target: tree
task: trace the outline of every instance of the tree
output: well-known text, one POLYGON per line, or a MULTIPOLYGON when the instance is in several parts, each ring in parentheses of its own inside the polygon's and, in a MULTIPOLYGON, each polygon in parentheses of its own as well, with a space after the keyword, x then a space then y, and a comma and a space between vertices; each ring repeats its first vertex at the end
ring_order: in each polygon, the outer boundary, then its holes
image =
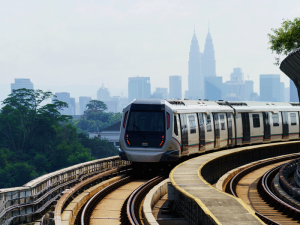
POLYGON ((300 17, 296 17, 293 21, 289 20, 283 20, 283 21, 280 28, 276 29, 272 28, 273 34, 268 34, 269 39, 270 49, 278 55, 278 57, 275 57, 275 65, 279 65, 280 63, 280 55, 285 54, 283 55, 287 55, 294 50, 300 47, 300 17))
POLYGON ((104 102, 97 100, 91 100, 87 105, 87 109, 90 110, 99 111, 103 112, 103 111, 107 110, 107 106, 104 102))

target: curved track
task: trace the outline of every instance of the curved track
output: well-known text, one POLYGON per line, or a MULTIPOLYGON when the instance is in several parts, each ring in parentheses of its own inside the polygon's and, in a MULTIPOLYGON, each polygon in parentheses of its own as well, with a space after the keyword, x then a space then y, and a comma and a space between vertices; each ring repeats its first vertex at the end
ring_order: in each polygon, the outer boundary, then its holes
POLYGON ((122 179, 108 186, 93 196, 86 204, 83 208, 82 212, 79 213, 76 219, 75 224, 89 225, 92 224, 143 224, 142 220, 143 220, 142 210, 141 206, 146 195, 149 190, 158 183, 164 179, 164 176, 158 176, 152 179, 148 180, 139 180, 130 176, 122 179))
MULTIPOLYGON (((290 157, 288 158, 283 158, 279 161, 277 158, 260 163, 247 168, 241 171, 233 177, 227 185, 226 191, 231 194, 242 199, 253 209, 258 217, 268 224, 298 224, 298 221, 292 217, 288 217, 278 210, 279 203, 281 200, 273 194, 271 186, 273 180, 282 165, 283 164, 291 159, 290 157), (265 199, 269 198, 269 200, 265 199)), ((283 203, 288 207, 289 207, 287 203, 283 203)))

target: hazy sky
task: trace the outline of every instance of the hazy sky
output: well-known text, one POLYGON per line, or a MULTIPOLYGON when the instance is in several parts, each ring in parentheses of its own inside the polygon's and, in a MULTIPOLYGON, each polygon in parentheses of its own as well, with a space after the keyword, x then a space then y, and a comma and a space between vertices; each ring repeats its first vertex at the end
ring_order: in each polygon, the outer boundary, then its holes
POLYGON ((73 0, 45 1, 15 1, 0 0, 0 100, 10 92, 10 83, 14 82, 14 78, 30 78, 36 87, 41 87, 56 91, 71 90, 64 86, 75 87, 83 87, 80 92, 71 92, 72 96, 84 95, 95 96, 97 88, 101 86, 103 82, 106 87, 113 88, 113 94, 120 94, 122 89, 127 96, 127 90, 128 76, 150 76, 152 88, 159 87, 168 87, 168 75, 181 75, 183 79, 183 89, 187 90, 188 58, 190 45, 194 30, 194 22, 201 53, 203 50, 209 22, 215 51, 217 75, 223 77, 223 81, 228 79, 234 67, 241 67, 246 76, 253 70, 249 78, 255 81, 255 91, 259 92, 259 74, 281 74, 281 79, 289 87, 288 80, 278 67, 273 65, 275 55, 268 49, 268 39, 267 34, 271 32, 271 28, 279 28, 283 18, 293 19, 300 16, 300 0, 294 0, 207 0, 196 1, 188 0, 180 1, 176 0, 118 1, 114 0, 108 1, 77 1, 73 0))

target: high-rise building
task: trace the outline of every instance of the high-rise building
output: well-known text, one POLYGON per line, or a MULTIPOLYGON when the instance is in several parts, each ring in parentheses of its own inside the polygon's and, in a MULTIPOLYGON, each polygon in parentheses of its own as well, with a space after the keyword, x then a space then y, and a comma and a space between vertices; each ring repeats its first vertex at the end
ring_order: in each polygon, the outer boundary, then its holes
POLYGON ((223 99, 222 98, 222 87, 223 89, 222 77, 217 77, 209 76, 204 78, 205 80, 205 99, 211 100, 215 101, 223 99))
POLYGON ((280 95, 279 100, 280 102, 284 102, 285 100, 285 86, 284 82, 280 82, 280 95))
POLYGON ((151 92, 151 90, 150 77, 129 77, 128 88, 128 98, 129 102, 133 101, 135 99, 146 99, 150 98, 151 92))
POLYGON ((299 102, 298 92, 296 87, 293 81, 291 79, 290 82, 290 102, 299 102))
POLYGON ((251 101, 251 95, 254 91, 253 87, 254 85, 253 81, 249 80, 246 80, 245 83, 245 100, 247 101, 251 101))
POLYGON ((260 75, 260 100, 263 101, 272 101, 276 102, 280 101, 280 92, 281 94, 280 87, 280 75, 278 74, 264 74, 260 75))
POLYGON ((204 78, 205 80, 205 77, 216 77, 216 65, 214 47, 212 41, 211 35, 210 34, 210 30, 208 30, 208 33, 206 39, 204 51, 202 55, 201 56, 202 75, 204 78))
POLYGON ((195 33, 195 31, 191 42, 189 55, 188 70, 188 96, 185 96, 185 98, 194 99, 199 99, 204 97, 204 81, 203 77, 201 73, 201 55, 199 47, 197 38, 195 33))
POLYGON ((86 105, 92 100, 91 97, 84 96, 80 96, 79 99, 79 103, 80 115, 83 115, 87 108, 86 105))
POLYGON ((69 114, 70 115, 76 115, 76 107, 75 98, 70 98, 69 114))
POLYGON ((178 99, 182 99, 182 80, 181 76, 177 76, 176 75, 172 76, 169 76, 169 98, 178 99))
POLYGON ((157 87, 155 91, 151 96, 151 98, 162 99, 167 99, 168 97, 168 88, 165 88, 157 87))
POLYGON ((290 102, 290 87, 286 87, 285 90, 285 102, 290 102))
POLYGON ((244 75, 242 72, 241 68, 234 68, 233 71, 230 76, 230 81, 228 81, 226 82, 227 88, 227 94, 225 100, 234 101, 241 101, 245 99, 245 90, 244 75))
POLYGON ((68 107, 67 107, 60 109, 60 113, 63 115, 75 115, 71 112, 74 110, 72 106, 71 107, 71 102, 70 93, 66 92, 59 92, 55 93, 56 97, 52 98, 52 103, 54 99, 56 99, 60 101, 64 102, 68 104, 68 107))
POLYGON ((100 87, 99 90, 97 92, 97 100, 102 101, 110 101, 110 93, 107 88, 106 88, 102 85, 101 89, 100 87))
POLYGON ((13 90, 25 88, 28 89, 34 89, 33 83, 29 80, 31 79, 15 78, 15 83, 11 83, 11 92, 12 94, 13 90))

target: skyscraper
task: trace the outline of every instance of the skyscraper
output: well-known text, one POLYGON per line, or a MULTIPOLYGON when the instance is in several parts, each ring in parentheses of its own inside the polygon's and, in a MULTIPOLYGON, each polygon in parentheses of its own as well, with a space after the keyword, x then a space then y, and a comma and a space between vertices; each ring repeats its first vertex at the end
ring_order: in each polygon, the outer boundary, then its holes
POLYGON ((280 95, 279 100, 280 102, 284 102, 285 100, 285 86, 284 82, 280 82, 280 95))
POLYGON ((130 102, 135 99, 146 99, 150 98, 151 92, 151 90, 150 77, 129 77, 128 82, 128 98, 129 102, 130 102))
POLYGON ((278 74, 264 74, 260 75, 260 100, 263 101, 272 101, 276 102, 280 101, 280 92, 281 94, 280 87, 280 75, 278 74))
POLYGON ((80 96, 79 99, 79 103, 80 115, 83 115, 86 110, 86 105, 92 100, 91 97, 84 96, 80 96))
POLYGON ((291 79, 290 81, 290 102, 299 102, 298 96, 298 92, 296 87, 293 81, 291 79))
POLYGON ((212 77, 205 77, 205 99, 210 100, 216 101, 222 99, 222 90, 223 88, 222 77, 216 77, 210 76, 212 77))
POLYGON ((184 96, 189 98, 190 99, 199 99, 204 97, 204 81, 203 77, 201 73, 201 55, 199 47, 197 38, 194 30, 194 34, 191 42, 189 55, 188 70, 188 96, 184 96))
POLYGON ((247 101, 251 100, 251 95, 254 91, 253 87, 254 85, 253 81, 249 80, 246 80, 245 83, 245 100, 247 101))
POLYGON ((207 77, 216 77, 216 65, 214 47, 212 41, 211 34, 210 36, 210 31, 208 28, 208 34, 207 34, 205 46, 204 51, 201 58, 202 62, 201 61, 202 69, 202 74, 204 78, 207 77))
POLYGON ((97 92, 97 100, 104 101, 110 101, 110 93, 107 88, 106 88, 102 85, 101 89, 100 87, 99 90, 97 92))
POLYGON ((70 93, 66 92, 59 92, 55 93, 56 97, 53 98, 52 101, 52 103, 54 99, 56 99, 60 101, 64 102, 68 104, 68 107, 60 109, 60 113, 63 115, 75 115, 75 107, 74 109, 75 100, 74 98, 70 98, 70 93), (74 105, 73 103, 74 100, 74 105))
POLYGON ((28 89, 34 89, 33 83, 30 80, 30 79, 15 78, 15 83, 11 83, 11 92, 12 94, 13 90, 25 88, 28 89))
POLYGON ((241 68, 234 68, 233 71, 230 76, 230 81, 228 81, 226 82, 227 88, 227 94, 225 99, 231 101, 240 101, 245 99, 245 92, 244 75, 242 72, 241 68))
POLYGON ((181 76, 177 76, 176 75, 172 76, 169 76, 169 98, 180 99, 182 99, 182 80, 181 76))

